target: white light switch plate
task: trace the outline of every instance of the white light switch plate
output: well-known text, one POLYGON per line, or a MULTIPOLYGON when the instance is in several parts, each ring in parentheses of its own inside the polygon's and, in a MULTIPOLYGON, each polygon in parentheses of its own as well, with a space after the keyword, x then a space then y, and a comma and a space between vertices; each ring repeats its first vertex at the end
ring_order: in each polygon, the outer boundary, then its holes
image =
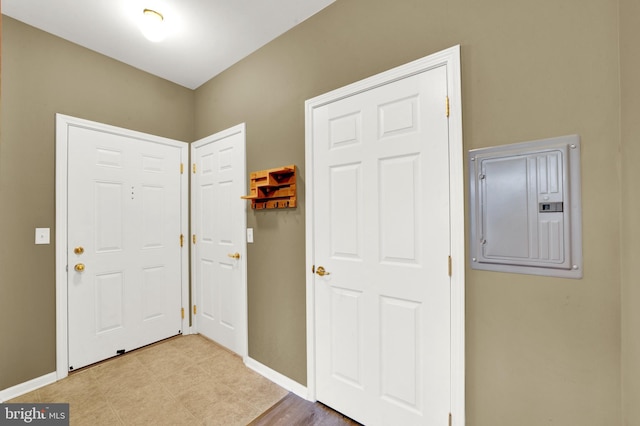
POLYGON ((254 242, 253 233, 253 228, 247 228, 247 243, 252 243, 254 242))
POLYGON ((36 228, 35 231, 35 244, 50 244, 50 228, 36 228))

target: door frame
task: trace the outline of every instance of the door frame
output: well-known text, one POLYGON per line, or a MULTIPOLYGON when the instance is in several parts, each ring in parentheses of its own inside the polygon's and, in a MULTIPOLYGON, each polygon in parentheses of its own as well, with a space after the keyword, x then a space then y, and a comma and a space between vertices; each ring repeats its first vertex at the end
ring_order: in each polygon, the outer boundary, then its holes
POLYGON ((451 252, 452 263, 451 272, 451 402, 452 424, 458 426, 465 425, 465 261, 464 228, 464 184, 461 89, 460 45, 452 47, 406 64, 316 97, 305 102, 305 169, 306 189, 305 202, 306 206, 305 219, 306 248, 307 376, 307 398, 312 401, 316 401, 315 310, 314 276, 312 269, 315 261, 314 244, 314 192, 313 121, 314 109, 350 96, 445 65, 447 69, 447 90, 449 98, 449 153, 451 252))
MULTIPOLYGON (((240 321, 238 328, 241 334, 240 338, 241 344, 237 354, 240 355, 245 363, 248 357, 248 295, 247 272, 247 243, 246 239, 247 217, 247 209, 246 205, 242 210, 241 223, 244 224, 240 254, 240 258, 238 262, 242 274, 241 283, 242 286, 241 291, 242 295, 240 303, 241 307, 241 311, 239 315, 240 321)), ((215 143, 220 140, 238 134, 242 134, 242 142, 240 147, 242 151, 242 175, 241 182, 242 188, 247 189, 246 156, 246 124, 242 123, 193 142, 190 145, 191 163, 195 165, 195 150, 200 147, 209 144, 215 143)), ((196 307, 198 300, 199 289, 196 288, 197 282, 193 280, 191 305, 196 307)), ((195 275, 197 257, 195 255, 196 246, 191 257, 191 277, 195 275)), ((196 205, 190 205, 191 211, 190 224, 192 227, 195 222, 194 212, 196 205)), ((193 332, 198 333, 198 324, 197 315, 193 315, 193 332)), ((190 193, 195 189, 190 180, 190 193)), ((195 197, 192 194, 191 199, 192 204, 195 197)), ((190 173, 191 178, 194 175, 190 173)))
MULTIPOLYGON (((57 113, 56 118, 56 138, 55 207, 56 217, 55 221, 56 291, 56 375, 58 380, 68 376, 68 290, 67 233, 68 193, 67 189, 68 179, 68 128, 73 127, 79 127, 119 135, 150 142, 179 147, 182 164, 188 164, 189 147, 187 143, 118 127, 69 116, 57 113)), ((189 264, 188 260, 189 246, 185 245, 181 253, 181 286, 182 306, 188 306, 189 298, 189 264)), ((188 175, 181 173, 181 211, 180 226, 182 235, 188 235, 188 175)), ((190 334, 189 321, 189 314, 182 317, 182 334, 190 334)), ((179 236, 175 235, 177 245, 179 236)))

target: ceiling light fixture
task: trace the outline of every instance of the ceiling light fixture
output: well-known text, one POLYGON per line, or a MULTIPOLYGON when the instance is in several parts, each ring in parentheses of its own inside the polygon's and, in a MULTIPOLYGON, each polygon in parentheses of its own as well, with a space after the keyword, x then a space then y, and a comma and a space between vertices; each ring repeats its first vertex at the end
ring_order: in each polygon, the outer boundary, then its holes
POLYGON ((158 42, 163 40, 166 36, 166 29, 164 23, 164 18, 162 14, 154 10, 145 8, 143 11, 143 15, 140 21, 140 28, 144 36, 149 40, 153 42, 158 42))

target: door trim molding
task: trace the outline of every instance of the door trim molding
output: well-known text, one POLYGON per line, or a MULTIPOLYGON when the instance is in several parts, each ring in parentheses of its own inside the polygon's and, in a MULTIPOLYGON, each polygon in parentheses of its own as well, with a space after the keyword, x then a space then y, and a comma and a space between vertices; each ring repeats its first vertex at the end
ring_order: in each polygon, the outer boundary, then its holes
MULTIPOLYGON (((248 358, 248 294, 247 271, 247 245, 246 238, 247 210, 245 202, 245 207, 242 211, 241 223, 243 224, 243 233, 239 263, 242 270, 242 311, 240 314, 240 320, 241 344, 238 353, 246 364, 248 358)), ((241 184, 242 188, 247 188, 246 157, 246 123, 242 123, 208 136, 193 142, 190 144, 191 162, 195 161, 195 150, 200 147, 211 143, 215 143, 220 140, 238 134, 242 134, 242 177, 241 184)), ((197 303, 198 292, 196 288, 196 280, 193 280, 192 287, 192 306, 197 303)), ((193 278, 197 260, 195 254, 192 256, 190 268, 193 278)), ((199 333, 198 326, 197 315, 193 315, 193 333, 199 333)), ((191 205, 191 224, 195 223, 194 210, 191 205)), ((190 192, 195 189, 191 184, 190 192)), ((192 194, 191 200, 194 200, 194 195, 192 194)))
MULTIPOLYGON (((55 225, 56 311, 56 375, 58 380, 68 376, 68 318, 67 311, 68 307, 67 290, 68 285, 67 276, 67 232, 68 194, 67 190, 68 176, 68 128, 73 127, 80 127, 176 147, 180 148, 182 164, 188 164, 188 147, 187 143, 78 118, 61 114, 56 114, 56 120, 55 141, 56 145, 55 200, 55 225)), ((188 235, 188 173, 181 174, 181 216, 180 221, 181 231, 184 235, 188 235)), ((189 267, 188 256, 189 248, 187 245, 181 252, 181 285, 182 305, 188 304, 189 296, 189 267)), ((182 319, 182 334, 190 334, 189 315, 182 319)), ((175 242, 178 244, 178 235, 175 242)))
MULTIPOLYGON (((465 425, 465 257, 464 234, 464 193, 461 85, 460 45, 450 48, 308 100, 305 103, 305 168, 306 190, 305 198, 306 240, 306 273, 307 351, 307 378, 308 400, 316 401, 315 316, 315 294, 313 290, 314 239, 313 228, 314 221, 313 142, 313 115, 314 109, 339 100, 443 65, 447 67, 447 88, 450 104, 449 127, 449 148, 451 248, 452 265, 451 284, 451 409, 453 425, 460 426, 465 425)), ((443 114, 445 106, 443 102, 443 114)))

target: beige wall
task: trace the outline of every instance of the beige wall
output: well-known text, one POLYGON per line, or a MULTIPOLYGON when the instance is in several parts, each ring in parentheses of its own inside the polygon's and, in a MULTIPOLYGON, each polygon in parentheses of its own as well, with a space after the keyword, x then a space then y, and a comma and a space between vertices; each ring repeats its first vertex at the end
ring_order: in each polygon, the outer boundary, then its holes
MULTIPOLYGON (((618 10, 616 1, 494 1, 341 0, 196 90, 196 137, 201 137, 243 121, 247 123, 248 170, 256 170, 295 162, 304 173, 304 100, 456 44, 462 45, 463 114, 465 149, 489 146, 575 133, 582 136, 584 247, 584 279, 570 280, 467 270, 467 412, 469 425, 612 425, 620 423, 620 207, 618 158, 619 122, 618 10)), ((294 212, 250 212, 248 226, 254 227, 256 243, 249 246, 249 356, 304 384, 305 378, 304 203, 294 212)))
POLYGON ((640 3, 636 0, 620 0, 621 89, 621 110, 622 208, 622 343, 623 425, 628 426, 640 425, 640 308, 640 282, 636 268, 640 246, 640 194, 639 190, 640 176, 640 168, 637 163, 640 158, 640 85, 640 60, 637 43, 640 38, 640 3))
POLYGON ((35 227, 51 227, 53 243, 55 236, 54 193, 55 113, 61 113, 190 142, 193 138, 194 100, 193 92, 25 25, 2 15, 2 86, 2 113, 0 126, 0 390, 40 376, 55 371, 55 287, 54 244, 34 246, 35 227))
MULTIPOLYGON (((241 122, 247 122, 247 168, 253 170, 295 163, 304 176, 304 100, 459 43, 462 47, 463 115, 465 150, 574 133, 582 136, 584 260, 584 279, 572 280, 467 270, 467 424, 471 426, 612 425, 622 424, 621 400, 625 406, 626 425, 639 424, 640 318, 632 309, 640 303, 631 268, 639 251, 633 219, 640 200, 633 193, 638 172, 633 160, 640 85, 634 47, 639 35, 634 0, 497 1, 341 0, 268 45, 192 93, 4 18, 2 139, 0 145, 0 343, 0 389, 55 369, 53 246, 33 246, 33 227, 53 225, 53 112, 60 112, 180 139, 198 139, 241 122), (623 147, 622 192, 619 150, 622 130, 623 147), (23 158, 30 158, 30 173, 24 173, 23 158), (622 51, 618 45, 621 27, 622 51)), ((248 226, 255 228, 255 244, 249 245, 249 356, 301 383, 306 383, 304 248, 304 185, 302 181, 297 210, 249 213, 248 226)))
MULTIPOLYGON (((2 85, 1 80, 2 60, 2 54, 1 50, 2 46, 2 15, 0 15, 0 100, 1 100, 1 93, 2 85)), ((0 102, 0 115, 1 117, 2 107, 1 101, 0 102)), ((0 11, 1 9, 1 1, 0 3, 0 11)), ((1 129, 0 127, 0 131, 1 133, 1 129)))

